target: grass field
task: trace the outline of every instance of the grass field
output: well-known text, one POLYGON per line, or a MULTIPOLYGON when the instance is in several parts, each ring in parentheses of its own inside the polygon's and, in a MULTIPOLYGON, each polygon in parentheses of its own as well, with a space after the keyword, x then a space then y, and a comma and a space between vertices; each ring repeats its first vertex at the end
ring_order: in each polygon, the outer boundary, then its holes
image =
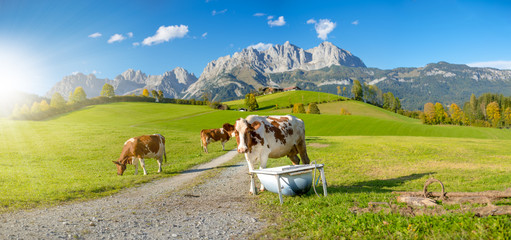
MULTIPOLYGON (((343 97, 339 97, 335 95, 326 93, 307 91, 287 91, 289 92, 284 92, 266 95, 256 97, 260 110, 268 110, 276 108, 285 108, 290 106, 296 103, 302 103, 306 105, 312 102, 334 101, 338 99, 344 99, 343 97)), ((232 109, 245 108, 244 99, 225 102, 232 109)))
MULTIPOLYGON (((311 159, 325 164, 329 194, 328 198, 318 198, 312 193, 299 197, 286 197, 283 206, 279 205, 277 195, 265 192, 260 195, 261 206, 272 222, 279 223, 264 233, 273 238, 294 238, 299 235, 309 239, 364 238, 368 239, 379 238, 399 239, 420 238, 511 238, 507 230, 511 227, 511 218, 507 216, 479 218, 469 213, 452 213, 440 216, 404 216, 397 214, 372 213, 354 214, 350 209, 367 206, 370 201, 388 201, 393 199, 392 191, 419 191, 427 178, 434 177, 443 181, 448 191, 505 190, 511 180, 511 130, 449 126, 430 126, 372 106, 352 101, 341 101, 319 105, 322 115, 296 114, 305 121, 308 149, 311 159), (351 116, 339 116, 336 110, 342 106, 352 112, 351 116)), ((89 107, 44 122, 0 120, 0 205, 3 211, 57 204, 68 201, 95 198, 111 194, 121 189, 162 177, 171 176, 200 163, 205 162, 224 153, 218 143, 209 145, 210 155, 201 152, 199 133, 202 128, 216 128, 227 122, 234 123, 235 119, 254 113, 212 110, 204 106, 145 103, 114 103, 89 107), (118 159, 123 143, 130 137, 161 132, 165 136, 168 161, 163 167, 163 173, 157 174, 156 160, 146 160, 148 175, 133 176, 134 168, 130 166, 122 178, 117 176, 115 165, 110 161, 118 159)), ((289 164, 287 158, 269 161, 270 166, 289 164)), ((278 114, 287 109, 255 112, 260 115, 278 114)), ((227 148, 235 148, 235 141, 227 143, 227 148)), ((300 91, 292 95, 299 97, 300 91)))
MULTIPOLYGON (((283 206, 279 207, 278 197, 272 193, 262 193, 261 205, 269 212, 283 212, 274 216, 274 221, 281 224, 269 229, 270 238, 291 238, 305 234, 312 239, 360 238, 369 239, 420 239, 425 238, 444 239, 448 238, 467 239, 509 239, 511 235, 506 229, 511 228, 511 218, 507 216, 499 216, 480 218, 468 213, 463 214, 457 213, 435 216, 422 215, 411 217, 398 214, 372 213, 355 214, 350 210, 356 207, 367 208, 369 202, 383 202, 396 201, 392 191, 421 191, 426 179, 433 177, 443 181, 447 192, 466 191, 506 190, 511 180, 511 140, 499 140, 463 139, 428 137, 383 137, 362 136, 358 137, 308 137, 308 150, 310 158, 324 164, 328 185, 329 197, 318 197, 312 192, 300 197, 285 197, 283 206)), ((283 158, 268 164, 272 166, 287 165, 290 161, 283 158)), ((460 206, 450 206, 455 209, 460 206)))

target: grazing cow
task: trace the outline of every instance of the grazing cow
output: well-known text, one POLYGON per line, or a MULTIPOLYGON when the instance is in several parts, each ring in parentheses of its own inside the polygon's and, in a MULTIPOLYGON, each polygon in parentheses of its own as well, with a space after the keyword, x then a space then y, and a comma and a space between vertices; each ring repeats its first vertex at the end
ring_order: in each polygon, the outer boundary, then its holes
POLYGON ((201 130, 201 145, 206 153, 208 153, 207 146, 210 142, 222 141, 221 142, 223 151, 224 150, 225 150, 224 144, 232 137, 234 130, 234 126, 228 123, 224 123, 223 128, 215 129, 205 129, 201 130))
POLYGON ((164 157, 166 162, 165 139, 162 135, 158 134, 154 134, 152 135, 143 135, 138 137, 134 137, 127 140, 124 144, 121 155, 117 161, 113 161, 117 167, 118 175, 122 175, 126 168, 126 164, 133 164, 135 167, 135 176, 138 172, 137 158, 143 170, 145 176, 147 174, 145 166, 144 158, 154 158, 157 160, 159 167, 158 173, 162 171, 161 165, 164 157))
MULTIPOLYGON (((249 167, 249 174, 253 170, 256 160, 260 160, 260 169, 265 168, 268 158, 279 158, 284 156, 288 156, 294 165, 299 164, 301 159, 296 155, 299 154, 304 164, 309 164, 310 161, 306 150, 304 122, 300 119, 290 115, 282 116, 264 116, 250 115, 245 119, 241 118, 236 121, 235 126, 235 135, 238 145, 237 149, 239 153, 244 153, 249 167)), ((256 191, 253 176, 251 173, 251 185, 250 192, 255 195, 256 191)), ((264 191, 264 186, 261 184, 261 191, 264 191)))

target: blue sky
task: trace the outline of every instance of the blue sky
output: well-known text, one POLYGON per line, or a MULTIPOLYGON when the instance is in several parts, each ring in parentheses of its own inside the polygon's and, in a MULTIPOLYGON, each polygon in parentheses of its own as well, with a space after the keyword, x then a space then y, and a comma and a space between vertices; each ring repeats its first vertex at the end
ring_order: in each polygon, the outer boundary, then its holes
POLYGON ((14 89, 43 95, 64 76, 79 72, 112 79, 129 68, 138 69, 150 75, 158 75, 178 67, 183 67, 198 77, 208 62, 255 44, 282 44, 286 41, 305 49, 315 47, 325 40, 351 52, 362 59, 368 67, 387 69, 399 67, 420 67, 433 62, 443 61, 511 69, 511 1, 453 1, 449 0, 361 1, 241 1, 208 0, 188 1, 118 1, 0 0, 0 85, 3 90, 14 89))

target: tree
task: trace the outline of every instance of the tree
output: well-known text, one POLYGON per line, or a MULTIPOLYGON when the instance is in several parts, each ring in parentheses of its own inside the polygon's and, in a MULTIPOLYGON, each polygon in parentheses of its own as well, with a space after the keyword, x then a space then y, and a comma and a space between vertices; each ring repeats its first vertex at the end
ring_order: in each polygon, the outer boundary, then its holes
POLYGON ((164 97, 164 94, 162 90, 159 90, 158 93, 158 102, 162 102, 164 97))
POLYGON ((295 104, 294 104, 292 112, 295 113, 306 113, 304 106, 302 103, 297 103, 295 104))
POLYGON ((40 103, 40 110, 44 112, 44 111, 48 111, 50 108, 50 107, 46 100, 42 100, 40 103))
POLYGON ((494 101, 494 102, 489 103, 486 108, 486 114, 488 119, 490 120, 493 127, 498 127, 498 124, 501 118, 501 111, 499 106, 497 102, 494 101))
POLYGON ((53 94, 50 103, 50 107, 55 108, 60 108, 66 105, 64 104, 66 103, 64 99, 60 93, 57 92, 53 94))
POLYGON ((438 102, 436 102, 434 106, 435 112, 436 123, 438 124, 445 123, 446 117, 446 116, 445 110, 442 104, 438 102))
POLYGON ((34 114, 35 113, 39 113, 41 111, 40 107, 40 103, 38 102, 33 102, 30 112, 34 114))
POLYGON ((450 112, 452 123, 456 125, 463 125, 464 121, 465 115, 463 112, 456 103, 452 103, 450 106, 450 112))
POLYGON ((337 94, 338 96, 342 95, 342 91, 341 86, 337 86, 337 94))
POLYGON ((317 105, 316 103, 311 103, 308 105, 307 114, 320 114, 320 110, 317 105))
POLYGON ((354 100, 362 101, 363 99, 363 89, 361 84, 359 80, 355 80, 354 79, 353 84, 351 91, 354 100))
POLYGON ((429 102, 424 105, 424 122, 427 124, 436 124, 436 120, 435 107, 433 103, 432 103, 429 102))
POLYGON ((115 95, 114 87, 111 85, 107 83, 105 83, 100 94, 100 96, 110 97, 109 98, 116 96, 115 95))
POLYGON ((76 87, 74 93, 72 94, 70 94, 70 103, 76 103, 81 102, 85 100, 86 100, 86 94, 83 88, 81 87, 76 87))
POLYGON ((148 90, 144 88, 142 94, 143 97, 149 97, 149 91, 148 90))
POLYGON ((249 93, 245 95, 245 105, 249 111, 253 111, 259 108, 255 95, 253 93, 249 93))
POLYGON ((368 102, 374 105, 378 105, 377 102, 377 94, 378 88, 374 85, 368 85, 366 89, 367 89, 367 93, 363 95, 366 97, 367 102, 368 102))
POLYGON ((398 97, 396 97, 393 99, 392 110, 392 111, 397 113, 399 109, 400 111, 401 109, 401 103, 398 97))
POLYGON ((351 115, 351 114, 347 109, 343 108, 341 108, 340 111, 340 115, 351 115))
POLYGON ((343 97, 345 93, 346 95, 347 91, 346 86, 344 86, 342 92, 343 96, 342 94, 343 97))
POLYGON ((507 127, 511 125, 511 107, 507 107, 504 111, 502 116, 504 121, 505 126, 507 127))

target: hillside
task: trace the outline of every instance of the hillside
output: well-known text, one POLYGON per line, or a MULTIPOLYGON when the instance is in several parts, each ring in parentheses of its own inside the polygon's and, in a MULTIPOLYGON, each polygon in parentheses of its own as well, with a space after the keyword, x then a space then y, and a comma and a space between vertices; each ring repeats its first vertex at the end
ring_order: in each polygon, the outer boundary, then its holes
MULTIPOLYGON (((345 99, 336 95, 325 93, 320 92, 304 91, 288 91, 286 92, 282 92, 271 94, 259 96, 256 97, 259 106, 259 110, 267 110, 275 108, 288 108, 292 105, 296 103, 303 103, 306 105, 312 102, 327 102, 334 101, 338 99, 345 99)), ((244 99, 236 100, 225 102, 230 108, 235 109, 245 107, 244 103, 244 99)))

